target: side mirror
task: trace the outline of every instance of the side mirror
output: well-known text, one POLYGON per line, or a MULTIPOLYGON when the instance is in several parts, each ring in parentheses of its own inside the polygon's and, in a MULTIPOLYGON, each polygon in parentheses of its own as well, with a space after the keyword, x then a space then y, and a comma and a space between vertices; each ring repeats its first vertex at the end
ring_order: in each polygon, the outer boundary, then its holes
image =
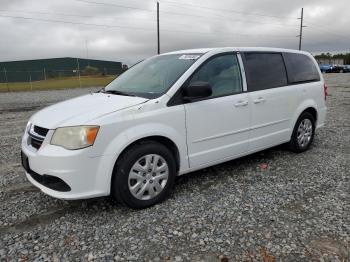
POLYGON ((197 81, 199 82, 194 82, 184 88, 184 99, 188 101, 191 101, 199 99, 208 97, 212 95, 212 88, 208 82, 201 82, 197 81))

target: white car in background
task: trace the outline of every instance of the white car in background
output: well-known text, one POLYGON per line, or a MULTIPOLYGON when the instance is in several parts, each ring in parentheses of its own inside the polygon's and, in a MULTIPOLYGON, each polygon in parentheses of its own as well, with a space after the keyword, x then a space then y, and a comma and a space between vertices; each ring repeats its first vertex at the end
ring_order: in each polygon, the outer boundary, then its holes
POLYGON ((145 208, 161 201, 168 195, 176 176, 230 160, 287 142, 293 152, 302 152, 308 149, 314 139, 315 129, 324 125, 326 110, 326 87, 321 73, 315 60, 309 53, 292 50, 269 48, 213 48, 178 51, 152 57, 132 67, 99 92, 89 94, 50 106, 38 112, 30 118, 22 142, 22 161, 28 180, 50 196, 63 199, 80 199, 111 195, 121 202, 133 208, 145 208))

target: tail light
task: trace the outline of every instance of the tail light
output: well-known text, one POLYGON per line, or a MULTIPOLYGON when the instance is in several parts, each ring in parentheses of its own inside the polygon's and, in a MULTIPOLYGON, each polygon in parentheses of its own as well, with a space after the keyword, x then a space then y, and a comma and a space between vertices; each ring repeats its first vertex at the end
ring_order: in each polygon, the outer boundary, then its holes
POLYGON ((324 84, 324 97, 325 101, 328 95, 328 88, 326 84, 324 84))

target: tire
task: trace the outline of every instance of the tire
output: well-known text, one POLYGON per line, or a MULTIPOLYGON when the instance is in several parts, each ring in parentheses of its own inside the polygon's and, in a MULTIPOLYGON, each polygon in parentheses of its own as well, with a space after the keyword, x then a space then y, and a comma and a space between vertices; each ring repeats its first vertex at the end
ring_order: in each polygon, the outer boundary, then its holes
POLYGON ((303 112, 299 117, 295 125, 290 142, 289 142, 288 146, 290 150, 296 153, 300 153, 305 151, 308 150, 313 141, 315 132, 315 120, 313 116, 308 112, 303 112), (304 139, 300 139, 303 135, 301 134, 304 134, 304 139))
POLYGON ((119 202, 129 207, 136 209, 140 209, 149 207, 162 201, 168 196, 174 184, 176 173, 176 163, 172 152, 167 147, 160 143, 153 141, 142 141, 134 145, 121 155, 116 164, 113 171, 111 190, 111 195, 119 202))

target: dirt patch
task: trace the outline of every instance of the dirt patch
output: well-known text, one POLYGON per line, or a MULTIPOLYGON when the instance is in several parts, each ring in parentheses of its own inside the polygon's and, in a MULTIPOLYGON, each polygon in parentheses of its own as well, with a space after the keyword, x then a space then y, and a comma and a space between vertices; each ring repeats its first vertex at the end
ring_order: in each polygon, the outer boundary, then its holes
POLYGON ((341 261, 349 261, 350 257, 349 254, 350 250, 349 247, 349 243, 345 243, 340 241, 329 238, 319 238, 321 239, 312 240, 310 243, 308 250, 311 254, 312 256, 321 258, 324 259, 320 261, 322 261, 326 260, 327 262, 330 257, 332 257, 337 256, 340 260, 341 261))
POLYGON ((44 106, 42 105, 38 105, 36 106, 27 106, 23 107, 9 108, 4 108, 0 109, 0 114, 7 113, 15 113, 20 112, 33 111, 38 109, 44 106))

